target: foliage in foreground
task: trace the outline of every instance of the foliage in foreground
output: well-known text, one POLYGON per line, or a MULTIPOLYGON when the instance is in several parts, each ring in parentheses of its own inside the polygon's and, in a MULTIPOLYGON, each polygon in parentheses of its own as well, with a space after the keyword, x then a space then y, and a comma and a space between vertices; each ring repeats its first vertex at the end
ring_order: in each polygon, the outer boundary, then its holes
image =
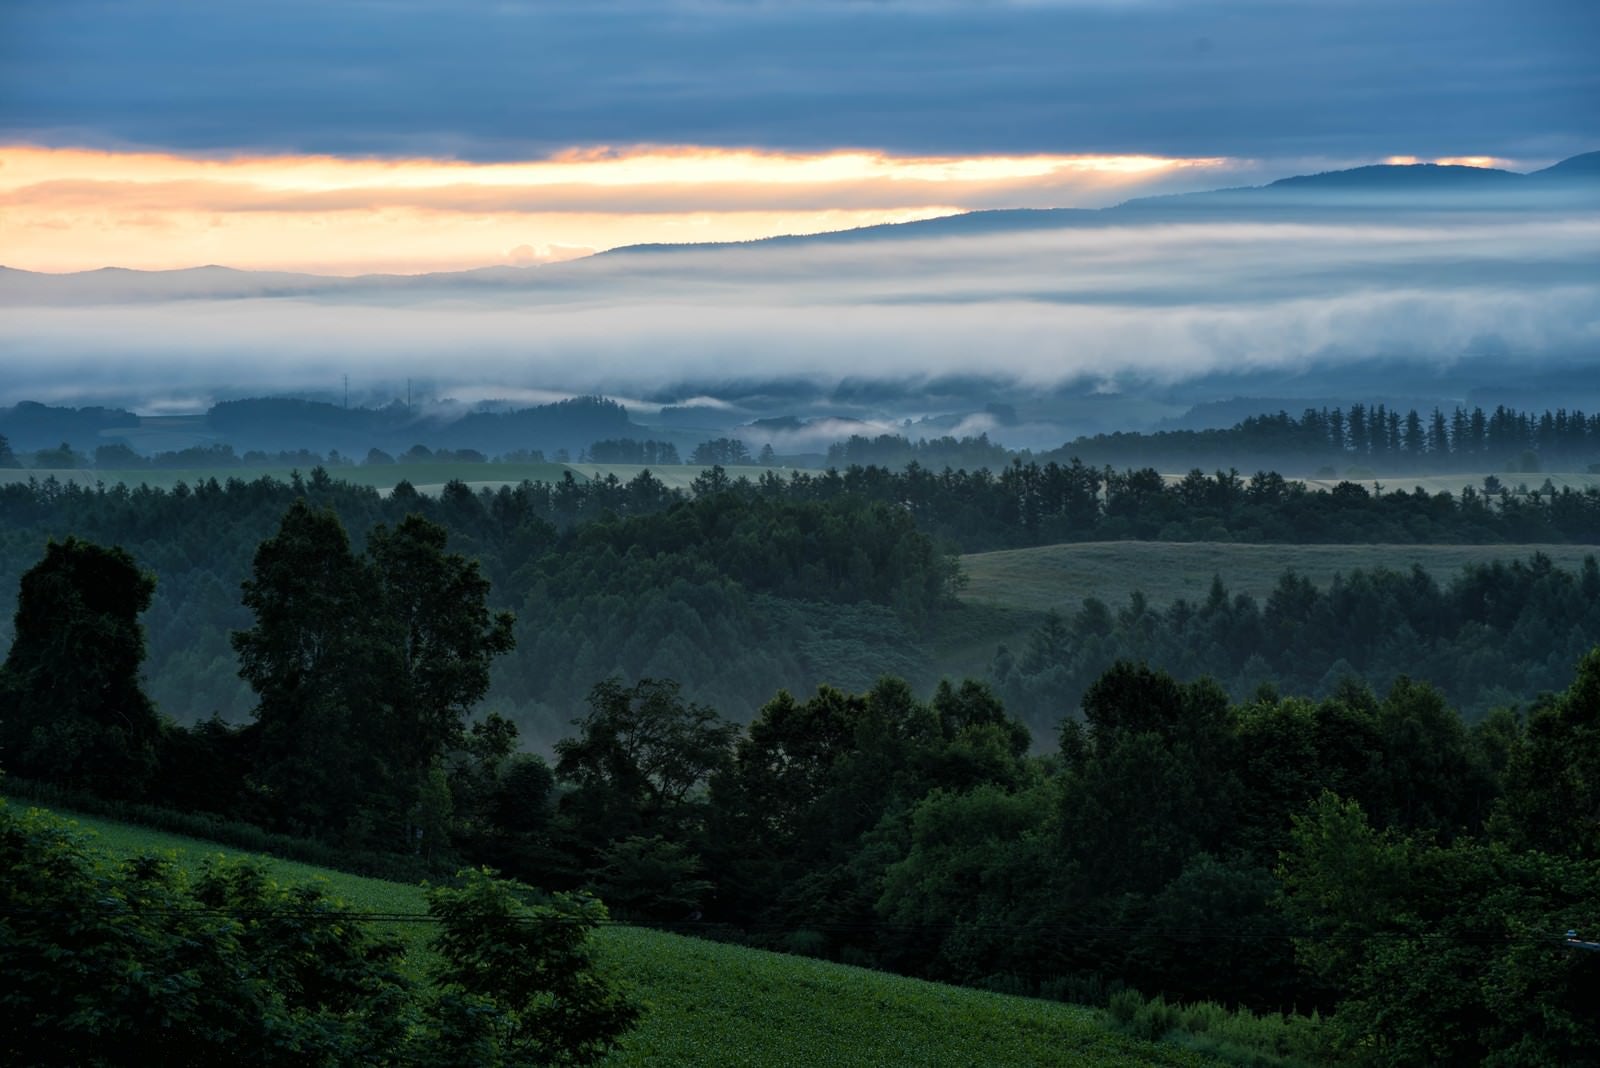
MULTIPOLYGON (((627 976, 630 988, 647 1011, 601 1063, 611 1068, 754 1068, 816 1062, 849 1068, 911 1062, 931 1068, 969 1068, 973 1064, 1122 1065, 1195 1066, 1216 1063, 1206 1056, 1117 1034, 1094 1011, 1070 1005, 923 982, 889 974, 691 938, 655 930, 611 924, 590 935, 595 958, 603 969, 627 976)), ((265 857, 255 859, 280 881, 315 880, 362 912, 409 915, 423 911, 424 889, 265 857)), ((95 818, 77 821, 95 832, 94 844, 110 855, 127 858, 159 850, 198 874, 216 848, 210 843, 95 818)), ((389 926, 408 949, 400 970, 412 975, 425 970, 434 958, 429 923, 410 921, 389 926)))
POLYGON ((402 970, 403 944, 372 932, 361 916, 314 885, 281 886, 257 862, 211 859, 193 874, 170 860, 146 854, 111 863, 58 820, 35 809, 19 814, 0 801, 0 1036, 0 1060, 38 1065, 235 1064, 369 1065, 407 1068, 591 1063, 604 1056, 639 1013, 592 965, 587 936, 606 915, 597 901, 558 896, 532 906, 519 899, 529 888, 464 871, 459 888, 438 887, 427 894, 439 962, 425 985, 402 970))

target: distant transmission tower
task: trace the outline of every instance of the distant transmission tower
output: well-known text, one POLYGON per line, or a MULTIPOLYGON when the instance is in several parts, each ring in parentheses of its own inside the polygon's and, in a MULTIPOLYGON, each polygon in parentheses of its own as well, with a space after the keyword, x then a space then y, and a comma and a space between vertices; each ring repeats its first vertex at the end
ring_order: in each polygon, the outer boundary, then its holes
POLYGON ((344 407, 348 411, 349 403, 349 391, 348 374, 344 374, 343 379, 344 407))

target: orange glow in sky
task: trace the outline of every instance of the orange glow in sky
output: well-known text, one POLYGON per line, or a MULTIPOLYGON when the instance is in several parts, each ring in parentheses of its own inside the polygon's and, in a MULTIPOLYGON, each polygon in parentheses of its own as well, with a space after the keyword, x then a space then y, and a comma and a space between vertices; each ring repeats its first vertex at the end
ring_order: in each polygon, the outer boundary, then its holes
POLYGON ((625 244, 741 240, 929 218, 981 207, 1097 206, 1137 194, 1141 187, 1187 169, 1217 169, 1229 161, 1133 156, 910 157, 855 150, 808 154, 678 147, 574 149, 544 160, 504 163, 291 156, 194 157, 169 154, 0 146, 0 263, 29 270, 72 271, 109 265, 160 270, 214 263, 243 268, 317 271, 321 273, 413 272, 554 261, 625 244))
POLYGON ((1415 155, 1388 156, 1383 162, 1392 165, 1413 165, 1425 162, 1441 165, 1486 168, 1508 168, 1515 165, 1515 161, 1489 156, 1436 157, 1430 160, 1423 160, 1415 155))

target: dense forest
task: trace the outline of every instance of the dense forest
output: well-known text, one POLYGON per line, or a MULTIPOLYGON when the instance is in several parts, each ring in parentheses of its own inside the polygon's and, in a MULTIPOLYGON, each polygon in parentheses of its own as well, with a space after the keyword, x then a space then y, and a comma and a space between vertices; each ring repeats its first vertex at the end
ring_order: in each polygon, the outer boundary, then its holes
MULTIPOLYGON (((208 440, 179 449, 135 451, 142 419, 122 409, 57 408, 29 402, 0 410, 0 466, 19 466, 18 450, 26 452, 34 468, 142 466, 189 467, 278 462, 290 441, 306 467, 373 455, 392 455, 423 441, 431 450, 461 451, 486 457, 560 451, 599 463, 677 464, 681 444, 695 464, 775 463, 772 442, 753 447, 791 420, 760 420, 689 448, 682 429, 636 425, 623 405, 595 396, 526 408, 425 411, 398 402, 381 408, 353 408, 293 398, 260 398, 221 402, 183 429, 208 440)), ((1303 477, 1350 478, 1491 471, 1521 479, 1542 472, 1585 472, 1600 466, 1600 416, 1562 409, 1531 412, 1502 406, 1402 411, 1379 404, 1305 409, 1298 418, 1283 411, 1250 416, 1229 428, 1084 435, 1047 451, 1011 450, 985 434, 913 440, 900 434, 854 435, 827 446, 824 465, 999 471, 1016 461, 1178 471, 1196 467, 1266 469, 1303 477)))
MULTIPOLYGON (((250 555, 243 624, 229 639, 258 704, 249 725, 181 727, 160 716, 137 681, 154 579, 124 551, 73 538, 52 544, 22 578, 15 639, 0 672, 0 732, 11 789, 42 790, 177 824, 207 813, 337 848, 348 864, 389 853, 397 864, 487 863, 549 890, 593 889, 622 916, 728 939, 1001 990, 1101 1003, 1136 1025, 1176 1001, 1297 1015, 1272 1026, 1310 1030, 1321 1059, 1390 1064, 1477 1063, 1512 1050, 1515 1063, 1590 1063, 1597 964, 1566 932, 1600 930, 1600 648, 1583 654, 1565 688, 1468 728, 1436 688, 1399 676, 1379 694, 1350 679, 1319 700, 1263 690, 1237 703, 1219 686, 1119 659, 1091 682, 1051 753, 1030 756, 1030 732, 983 683, 942 684, 926 701, 893 677, 854 693, 828 686, 773 696, 745 728, 661 678, 598 680, 551 764, 519 751, 513 724, 469 713, 514 642, 512 620, 492 610, 484 570, 450 548, 446 528, 416 513, 374 526, 359 553, 335 513, 296 498, 250 555)), ((824 593, 864 578, 886 597, 937 597, 941 578, 911 560, 852 574, 849 554, 813 573, 765 554, 733 558, 732 575, 779 592, 795 582, 824 593)), ((666 544, 708 527, 786 516, 717 494, 638 530, 666 544)))
MULTIPOLYGON (((996 475, 871 468, 734 481, 713 467, 684 494, 651 477, 535 483, 475 493, 457 482, 432 499, 403 484, 387 497, 314 470, 308 479, 204 482, 171 490, 20 482, 0 488, 0 603, 51 539, 74 534, 125 548, 158 578, 148 619, 150 691, 164 711, 181 722, 243 718, 254 705, 226 638, 247 620, 238 592, 253 550, 297 497, 334 509, 359 546, 375 526, 419 513, 440 524, 489 577, 494 607, 516 612, 519 653, 493 666, 493 703, 541 746, 554 742, 594 681, 612 673, 678 679, 688 694, 743 722, 779 687, 804 692, 823 682, 861 690, 885 673, 931 685, 939 672, 929 646, 939 627, 968 627, 952 597, 960 579, 948 550, 1115 537, 1265 541, 1597 541, 1600 492, 1567 490, 1535 497, 1370 492, 1356 485, 1315 493, 1275 476, 1196 475, 1170 486, 1151 473, 1113 473, 1110 500, 1095 468, 1015 465, 996 475)), ((1548 686, 1583 643, 1599 637, 1593 619, 1567 607, 1540 625, 1549 586, 1580 590, 1582 579, 1557 572, 1532 582, 1515 568, 1482 583, 1496 611, 1468 611, 1416 576, 1352 576, 1324 595, 1291 583, 1263 608, 1223 596, 1202 605, 1087 607, 1083 614, 995 661, 993 680, 1032 726, 1048 733, 1091 679, 1117 655, 1140 656, 1182 673, 1210 671, 1241 698, 1263 682, 1319 693, 1347 671, 1378 683, 1406 664, 1401 649, 1419 653, 1410 673, 1437 683, 1471 713, 1548 686), (1385 646, 1377 629, 1351 631, 1350 620, 1403 624, 1385 646), (1285 654, 1279 616, 1291 610, 1298 637, 1285 654)), ((8 611, 0 613, 0 642, 10 635, 8 611)))
POLYGON ((1178 470, 1197 463, 1211 465, 1270 463, 1285 472, 1308 475, 1325 466, 1329 476, 1345 475, 1352 465, 1383 473, 1397 471, 1406 473, 1498 470, 1516 472, 1547 470, 1580 471, 1600 461, 1600 416, 1565 410, 1529 412, 1498 406, 1487 414, 1482 408, 1400 412, 1381 405, 1352 404, 1349 409, 1306 409, 1298 420, 1284 412, 1247 418, 1229 429, 1121 433, 1079 438, 1040 458, 1064 460, 1077 456, 1091 463, 1150 464, 1178 470))
POLYGON ((1540 554, 1530 559, 1469 566, 1442 585, 1418 566, 1406 572, 1381 569, 1336 576, 1326 590, 1288 571, 1261 606, 1245 595, 1230 597, 1219 578, 1204 601, 1153 606, 1137 591, 1117 610, 1091 597, 1068 619, 1052 614, 1021 650, 999 649, 989 677, 1013 713, 1036 726, 1058 722, 1078 708, 1084 693, 1116 660, 1147 661, 1187 678, 1204 674, 1220 681, 1236 699, 1279 690, 1327 697, 1351 679, 1383 680, 1405 675, 1433 683, 1471 721, 1537 693, 1560 689, 1581 653, 1600 642, 1600 569, 1591 555, 1577 574, 1554 566, 1540 554))
MULTIPOLYGON (((603 501, 575 480, 478 495, 456 482, 435 500, 402 485, 390 496, 336 481, 320 469, 308 479, 208 482, 172 490, 79 487, 52 483, 0 486, 0 579, 6 600, 50 537, 82 536, 123 547, 159 577, 148 621, 151 689, 164 711, 185 723, 219 714, 238 721, 254 706, 226 637, 248 619, 238 593, 253 551, 297 497, 335 510, 359 546, 377 526, 418 512, 442 524, 456 545, 482 563, 496 608, 515 610, 520 653, 494 667, 494 702, 546 745, 554 740, 595 679, 617 671, 676 676, 699 697, 745 719, 779 685, 810 686, 832 678, 857 687, 886 672, 921 672, 927 657, 917 637, 952 594, 956 570, 903 510, 851 496, 818 502, 726 493, 727 483, 708 475, 702 495, 688 500, 647 475, 619 485, 603 501)), ((9 636, 9 610, 0 625, 0 638, 9 636)))

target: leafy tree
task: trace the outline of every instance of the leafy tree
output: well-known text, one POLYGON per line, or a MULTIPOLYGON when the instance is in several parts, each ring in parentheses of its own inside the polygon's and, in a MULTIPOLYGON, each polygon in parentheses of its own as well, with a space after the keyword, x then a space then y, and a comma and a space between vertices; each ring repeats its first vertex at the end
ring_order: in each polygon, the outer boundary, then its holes
POLYGON ((51 1066, 154 1064, 181 1066, 309 1064, 415 1068, 589 1064, 601 1058, 641 1014, 591 959, 588 934, 607 917, 599 902, 560 895, 532 904, 530 888, 471 870, 428 893, 429 916, 439 925, 431 986, 419 985, 402 968, 402 943, 373 934, 357 915, 316 886, 281 886, 257 864, 213 858, 193 877, 169 860, 146 855, 114 865, 59 821, 36 810, 18 815, 0 799, 0 962, 0 1056, 6 1063, 51 1066))
POLYGON ((258 693, 259 783, 270 809, 293 827, 318 833, 370 834, 416 846, 423 814, 450 807, 435 778, 435 765, 449 748, 464 743, 464 718, 488 690, 488 663, 511 647, 511 617, 487 610, 488 582, 464 556, 445 553, 445 529, 419 516, 409 516, 395 529, 375 528, 365 557, 355 557, 338 516, 297 501, 284 516, 277 534, 260 545, 244 590, 244 603, 255 614, 255 626, 232 635, 242 675, 258 693), (425 792, 432 800, 416 809, 425 792))
POLYGON ((690 456, 690 463, 705 466, 719 465, 723 466, 742 465, 750 463, 750 454, 747 446, 742 440, 734 438, 719 438, 701 443, 695 447, 690 456))
POLYGON ((369 536, 366 558, 375 583, 375 601, 366 609, 375 626, 374 651, 382 661, 377 677, 382 687, 386 724, 380 740, 406 774, 421 777, 445 749, 462 741, 465 717, 488 692, 490 660, 513 649, 511 613, 488 610, 489 581, 481 575, 477 564, 456 553, 446 553, 447 530, 419 515, 410 515, 393 530, 380 524, 369 536))
POLYGON ((21 577, 13 643, 0 672, 0 744, 6 764, 17 773, 120 798, 140 795, 155 767, 161 725, 156 710, 140 685, 139 672, 145 653, 145 636, 138 617, 149 608, 155 588, 154 576, 139 569, 129 553, 71 537, 48 544, 44 557, 21 577))
POLYGON ((462 871, 460 887, 437 887, 428 892, 429 912, 441 925, 434 944, 442 959, 435 971, 435 981, 443 988, 441 1002, 458 1029, 454 1044, 460 1046, 461 1030, 477 1035, 473 1056, 457 1063, 499 1065, 583 1065, 602 1059, 638 1018, 641 1011, 594 965, 588 945, 588 933, 608 919, 604 906, 594 899, 560 894, 528 904, 537 893, 525 885, 493 878, 487 871, 462 871))
POLYGON ((1297 950, 1304 966, 1340 993, 1335 1022, 1348 1052, 1363 1062, 1390 1065, 1427 1063, 1540 1064, 1594 1064, 1593 1000, 1600 992, 1600 974, 1588 954, 1575 953, 1560 942, 1566 929, 1600 930, 1600 863, 1467 841, 1446 847, 1372 829, 1358 805, 1326 793, 1295 825, 1294 838, 1280 874, 1291 919, 1302 928, 1297 950))
POLYGON ((256 787, 271 817, 288 828, 311 834, 343 830, 373 803, 368 791, 381 775, 373 745, 382 741, 373 694, 381 686, 370 611, 378 598, 373 580, 354 555, 341 522, 331 510, 314 510, 301 498, 284 515, 277 533, 257 548, 250 578, 243 583, 243 601, 255 616, 255 626, 231 635, 241 674, 260 698, 255 712, 258 743, 256 787))
POLYGON ((96 468, 134 468, 146 466, 147 460, 126 444, 114 443, 97 446, 94 451, 93 463, 96 468))
POLYGON ((34 466, 40 468, 63 469, 76 469, 86 465, 86 457, 72 448, 68 442, 62 442, 58 447, 38 450, 34 455, 34 466))
POLYGON ((693 914, 714 886, 703 877, 700 858, 683 844, 668 841, 659 836, 643 837, 634 836, 611 844, 599 857, 599 865, 593 877, 594 891, 613 908, 622 910, 625 915, 677 919, 693 914))
POLYGON ((0 1055, 7 1063, 60 1066, 146 1064, 205 1066, 226 1063, 263 1066, 281 1063, 401 1065, 413 1012, 409 985, 396 969, 399 943, 374 937, 317 887, 279 887, 258 866, 213 860, 193 879, 169 860, 146 856, 113 865, 61 822, 36 810, 18 815, 0 800, 0 908, 6 917, 0 936, 0 1055))
POLYGON ((589 697, 589 712, 573 722, 579 729, 579 736, 558 741, 556 773, 575 786, 561 801, 562 814, 575 835, 592 849, 639 834, 661 834, 677 842, 696 828, 701 803, 693 794, 728 761, 738 726, 724 722, 711 707, 683 700, 678 682, 645 678, 628 687, 615 677, 595 685, 589 697))

